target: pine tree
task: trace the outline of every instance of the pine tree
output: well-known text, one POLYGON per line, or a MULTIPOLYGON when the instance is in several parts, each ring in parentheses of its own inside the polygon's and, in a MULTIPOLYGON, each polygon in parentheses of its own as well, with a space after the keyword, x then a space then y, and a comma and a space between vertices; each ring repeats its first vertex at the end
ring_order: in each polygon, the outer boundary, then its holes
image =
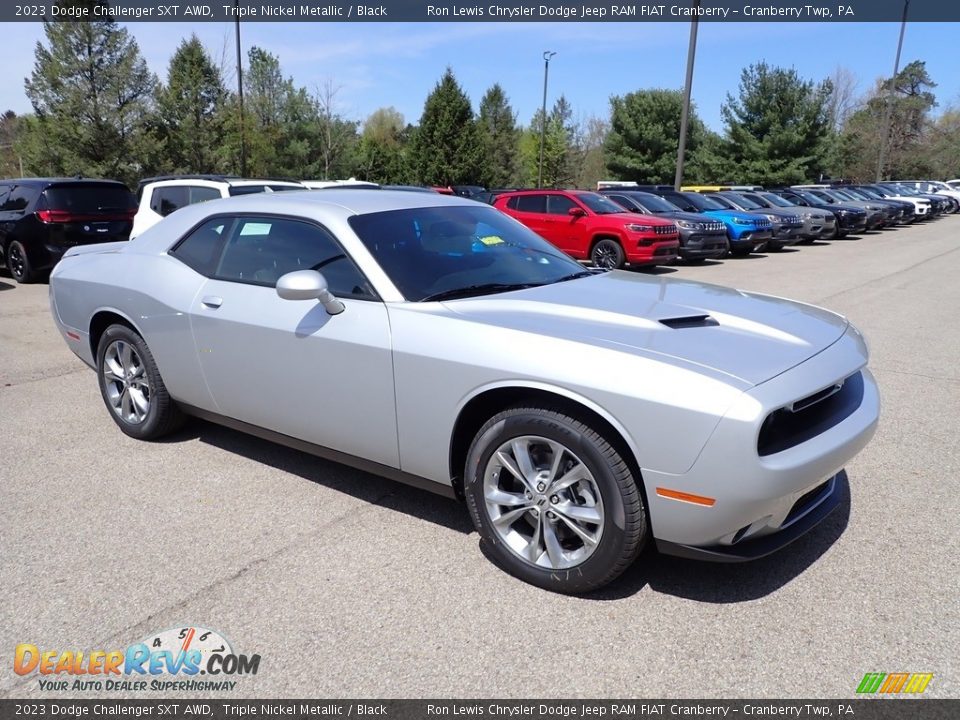
POLYGON ((134 39, 109 16, 94 15, 94 6, 108 6, 101 0, 66 0, 58 4, 85 7, 91 19, 80 22, 44 21, 45 43, 37 41, 33 73, 25 81, 25 90, 36 114, 35 122, 28 123, 26 129, 32 136, 24 144, 34 155, 30 164, 36 171, 53 174, 76 174, 117 178, 131 183, 140 175, 141 165, 136 159, 146 152, 144 130, 156 81, 146 64, 134 39))
POLYGON ((483 150, 469 99, 456 81, 452 69, 448 68, 425 102, 423 114, 412 144, 411 153, 412 169, 419 182, 430 185, 475 184, 481 179, 483 150))
POLYGON ((739 176, 756 183, 787 184, 801 182, 817 177, 824 169, 832 135, 831 98, 832 87, 829 80, 817 84, 801 79, 795 70, 771 67, 764 62, 746 67, 742 72, 738 99, 728 94, 721 111, 727 126, 727 149, 730 159, 739 169, 739 176))
POLYGON ((208 55, 199 39, 194 35, 182 42, 169 63, 167 86, 161 86, 157 93, 157 120, 156 135, 162 140, 165 169, 173 172, 210 173, 222 170, 222 159, 218 150, 224 131, 224 110, 228 94, 224 86, 220 72, 208 55))
MULTIPOLYGON (((615 178, 643 183, 673 183, 675 176, 683 101, 682 92, 674 90, 655 89, 639 91, 611 98, 611 129, 605 144, 605 155, 608 169, 615 178)), ((688 124, 687 159, 693 157, 697 151, 703 135, 703 124, 692 107, 688 124)))
POLYGON ((515 116, 507 98, 499 84, 494 84, 481 99, 478 126, 483 150, 482 173, 479 180, 482 185, 492 188, 510 186, 515 180, 517 175, 519 134, 516 127, 515 116))

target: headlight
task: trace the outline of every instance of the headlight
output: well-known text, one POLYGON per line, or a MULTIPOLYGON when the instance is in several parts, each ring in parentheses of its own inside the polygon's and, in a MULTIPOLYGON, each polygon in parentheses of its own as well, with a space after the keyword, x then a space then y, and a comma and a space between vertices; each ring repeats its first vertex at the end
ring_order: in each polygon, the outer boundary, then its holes
POLYGON ((626 229, 634 232, 639 233, 654 232, 654 227, 649 225, 635 224, 626 224, 626 229))
POLYGON ((733 218, 733 222, 738 225, 751 226, 755 224, 754 221, 742 218, 733 218))
POLYGON ((693 230, 703 230, 703 224, 682 220, 680 220, 675 223, 681 228, 693 230))
POLYGON ((765 217, 772 223, 776 223, 780 221, 780 219, 778 216, 771 214, 765 214, 765 217))

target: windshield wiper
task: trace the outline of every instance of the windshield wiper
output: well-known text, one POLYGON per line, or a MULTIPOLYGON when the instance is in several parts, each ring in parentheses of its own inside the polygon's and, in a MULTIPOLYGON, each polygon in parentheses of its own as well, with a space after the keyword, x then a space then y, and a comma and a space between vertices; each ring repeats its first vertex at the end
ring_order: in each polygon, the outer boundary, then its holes
MULTIPOLYGON (((562 282, 599 274, 596 270, 584 270, 560 278, 555 282, 562 282)), ((607 269, 602 269, 601 272, 607 271, 607 269)))
POLYGON ((541 286, 545 283, 486 283, 445 290, 425 296, 420 302, 424 302, 446 300, 524 289, 541 286))

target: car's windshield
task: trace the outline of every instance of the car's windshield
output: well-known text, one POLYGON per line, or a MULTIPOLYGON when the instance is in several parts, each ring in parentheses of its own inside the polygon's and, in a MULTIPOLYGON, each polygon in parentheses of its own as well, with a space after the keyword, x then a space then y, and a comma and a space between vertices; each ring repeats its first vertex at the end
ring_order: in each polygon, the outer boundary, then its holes
POLYGON ((812 203, 816 205, 820 205, 824 204, 824 200, 807 191, 797 189, 793 189, 791 192, 807 202, 812 203))
POLYGON ((682 193, 681 197, 687 201, 694 211, 698 211, 721 210, 730 209, 713 198, 709 197, 693 192, 682 193))
POLYGON ((757 197, 759 197, 767 201, 771 206, 788 207, 792 207, 794 204, 779 196, 772 193, 763 193, 757 197))
POLYGON ((831 195, 839 199, 846 200, 859 200, 863 198, 859 198, 849 190, 839 190, 835 189, 830 191, 831 195))
POLYGON ((479 205, 473 206, 447 206, 414 208, 356 215, 349 219, 351 227, 406 299, 418 302, 438 296, 467 296, 553 283, 589 272, 525 226, 494 209, 479 205))
POLYGON ((720 208, 731 210, 735 210, 739 209, 731 200, 723 196, 717 195, 711 195, 710 200, 716 203, 722 207, 720 208))
POLYGON ((746 209, 759 209, 763 207, 762 205, 741 194, 734 194, 728 197, 730 197, 740 206, 746 209))
POLYGON ((647 212, 655 214, 680 212, 682 210, 671 202, 658 196, 651 194, 638 194, 635 196, 631 195, 630 197, 643 206, 647 212))
POLYGON ((576 194, 576 198, 593 212, 601 215, 606 214, 621 213, 625 211, 624 208, 612 200, 602 195, 595 193, 584 192, 576 194))
POLYGON ((875 190, 871 188, 857 188, 860 193, 868 198, 879 199, 883 197, 880 193, 875 190))

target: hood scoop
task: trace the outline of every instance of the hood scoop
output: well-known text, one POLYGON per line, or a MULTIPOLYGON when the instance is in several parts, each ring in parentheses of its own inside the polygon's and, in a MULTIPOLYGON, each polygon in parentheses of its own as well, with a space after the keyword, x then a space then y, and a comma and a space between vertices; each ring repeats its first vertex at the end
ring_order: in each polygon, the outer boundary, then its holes
POLYGON ((719 322, 714 318, 709 315, 696 315, 682 316, 667 318, 662 318, 658 320, 659 323, 673 329, 680 329, 702 327, 709 327, 718 326, 719 322))

